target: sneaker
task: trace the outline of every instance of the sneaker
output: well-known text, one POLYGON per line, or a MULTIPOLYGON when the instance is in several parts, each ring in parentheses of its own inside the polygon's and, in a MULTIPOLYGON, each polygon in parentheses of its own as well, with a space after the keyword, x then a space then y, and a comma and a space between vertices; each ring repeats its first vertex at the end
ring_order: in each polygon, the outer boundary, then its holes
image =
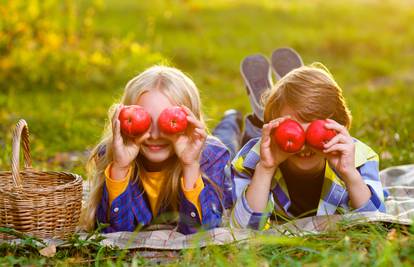
POLYGON ((255 115, 261 120, 263 120, 263 109, 262 96, 264 92, 271 88, 272 84, 271 75, 270 65, 267 59, 263 55, 258 54, 254 55, 248 56, 241 61, 240 71, 242 76, 245 83, 247 92, 251 106, 255 115))
POLYGON ((278 80, 285 76, 288 73, 292 70, 296 68, 298 68, 304 65, 302 60, 300 56, 296 51, 291 48, 285 47, 287 48, 279 48, 273 51, 271 58, 271 60, 272 68, 278 80))

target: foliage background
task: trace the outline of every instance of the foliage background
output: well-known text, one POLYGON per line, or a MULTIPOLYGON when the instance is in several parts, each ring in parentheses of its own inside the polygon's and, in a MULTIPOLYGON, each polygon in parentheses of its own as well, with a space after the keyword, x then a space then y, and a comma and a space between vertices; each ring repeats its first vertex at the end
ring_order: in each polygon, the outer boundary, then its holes
MULTIPOLYGON (((11 131, 19 118, 27 119, 31 133, 32 153, 35 168, 73 171, 84 175, 84 163, 87 152, 98 141, 107 117, 107 109, 118 100, 127 81, 141 71, 153 64, 169 64, 184 70, 192 77, 200 89, 208 123, 211 129, 226 109, 237 108, 246 114, 251 111, 239 71, 239 64, 244 56, 259 52, 269 57, 274 48, 289 46, 298 51, 308 65, 316 60, 324 63, 331 71, 343 89, 354 118, 351 133, 371 146, 381 155, 381 168, 414 162, 414 89, 414 29, 412 25, 414 18, 413 0, 370 0, 330 1, 212 0, 126 1, 104 0, 74 1, 0 0, 0 170, 8 170, 11 151, 11 131)), ((398 249, 399 243, 391 243, 393 249, 398 249)), ((355 261, 362 255, 355 251, 355 261)), ((380 234, 375 240, 382 240, 385 236, 380 234)), ((376 253, 381 254, 383 248, 379 247, 376 253)))

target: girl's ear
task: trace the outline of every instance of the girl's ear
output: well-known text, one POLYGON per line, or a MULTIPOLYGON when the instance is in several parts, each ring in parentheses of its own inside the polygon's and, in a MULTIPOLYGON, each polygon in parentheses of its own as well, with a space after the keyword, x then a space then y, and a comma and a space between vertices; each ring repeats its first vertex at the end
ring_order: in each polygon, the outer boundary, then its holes
POLYGON ((332 79, 333 77, 333 76, 329 70, 325 65, 320 62, 313 62, 313 63, 309 65, 312 67, 317 68, 323 70, 329 74, 332 79))

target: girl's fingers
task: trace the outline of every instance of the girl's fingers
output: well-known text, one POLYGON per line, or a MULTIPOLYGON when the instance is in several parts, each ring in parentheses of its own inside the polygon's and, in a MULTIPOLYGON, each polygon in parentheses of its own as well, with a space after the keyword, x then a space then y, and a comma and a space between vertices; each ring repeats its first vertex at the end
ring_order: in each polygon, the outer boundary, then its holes
POLYGON ((203 137, 206 137, 207 135, 204 129, 196 128, 194 131, 195 133, 203 137))
POLYGON ((124 105, 120 104, 116 106, 111 122, 112 122, 112 128, 114 132, 115 128, 115 122, 120 120, 118 119, 120 112, 123 106, 124 105))
POLYGON ((192 111, 187 107, 184 105, 179 106, 183 109, 184 109, 184 110, 187 114, 188 115, 194 118, 196 118, 196 117, 192 111))
POLYGON ((204 126, 198 119, 192 116, 188 115, 187 117, 187 121, 191 124, 196 128, 199 128, 204 130, 205 127, 204 126))
POLYGON ((114 140, 118 140, 118 141, 122 140, 122 138, 120 128, 120 122, 117 118, 114 123, 113 134, 114 140))

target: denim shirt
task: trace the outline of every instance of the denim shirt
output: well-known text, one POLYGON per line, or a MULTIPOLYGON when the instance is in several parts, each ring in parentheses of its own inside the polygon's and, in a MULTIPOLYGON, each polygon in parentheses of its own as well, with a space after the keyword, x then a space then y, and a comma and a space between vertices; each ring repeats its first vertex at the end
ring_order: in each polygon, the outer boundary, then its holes
MULTIPOLYGON (((226 179, 231 179, 226 174, 226 168, 230 160, 230 154, 227 148, 217 139, 209 136, 206 141, 200 160, 200 167, 204 184, 204 188, 200 194, 199 199, 201 207, 202 217, 197 211, 196 207, 190 201, 186 199, 180 187, 179 196, 179 206, 178 231, 184 234, 191 234, 196 232, 198 228, 209 229, 220 226, 222 219, 223 209, 232 206, 232 192, 226 189, 226 179), (211 181, 223 192, 217 192, 211 181)), ((130 181, 127 188, 123 193, 113 200, 110 207, 109 204, 108 191, 104 183, 102 198, 97 210, 96 218, 99 223, 106 223, 110 225, 102 231, 104 232, 133 231, 139 226, 147 226, 154 220, 146 194, 136 182, 130 181)), ((166 212, 165 207, 161 207, 158 216, 166 212)))

